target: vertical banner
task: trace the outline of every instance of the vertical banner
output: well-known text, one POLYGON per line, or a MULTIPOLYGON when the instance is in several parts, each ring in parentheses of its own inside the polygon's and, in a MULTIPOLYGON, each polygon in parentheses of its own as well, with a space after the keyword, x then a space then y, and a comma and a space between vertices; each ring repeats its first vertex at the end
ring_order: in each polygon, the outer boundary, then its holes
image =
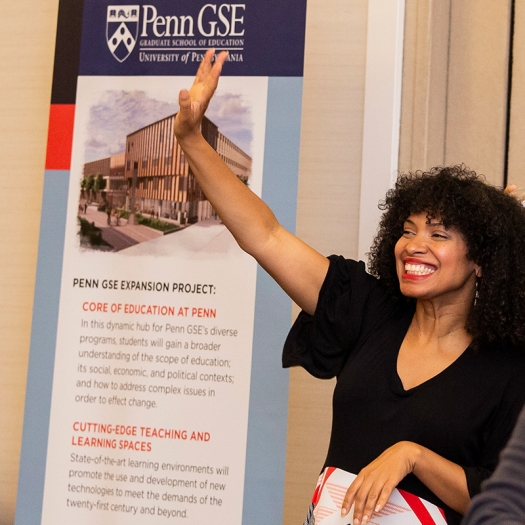
POLYGON ((294 230, 304 45, 306 0, 285 3, 273 0, 250 0, 238 5, 189 0, 126 4, 113 0, 60 0, 33 325, 16 520, 17 525, 69 523, 81 524, 230 523, 280 523, 282 511, 286 422, 287 375, 280 370, 280 346, 290 322, 290 301, 234 242, 197 183, 172 132, 179 90, 189 86, 207 47, 230 51, 219 86, 201 127, 204 137, 244 183, 270 203, 283 225, 294 230))

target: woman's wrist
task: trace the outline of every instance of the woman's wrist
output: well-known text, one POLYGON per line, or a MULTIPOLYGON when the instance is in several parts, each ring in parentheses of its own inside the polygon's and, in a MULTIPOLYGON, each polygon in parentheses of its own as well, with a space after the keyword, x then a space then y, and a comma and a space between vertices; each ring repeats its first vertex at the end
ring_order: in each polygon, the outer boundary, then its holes
POLYGON ((200 142, 205 140, 200 130, 201 129, 193 131, 180 135, 176 135, 177 141, 183 150, 190 149, 199 145, 200 142))
POLYGON ((417 476, 417 471, 421 466, 422 461, 424 452, 424 448, 416 443, 409 441, 404 441, 403 444, 405 445, 407 461, 409 468, 410 472, 417 476))

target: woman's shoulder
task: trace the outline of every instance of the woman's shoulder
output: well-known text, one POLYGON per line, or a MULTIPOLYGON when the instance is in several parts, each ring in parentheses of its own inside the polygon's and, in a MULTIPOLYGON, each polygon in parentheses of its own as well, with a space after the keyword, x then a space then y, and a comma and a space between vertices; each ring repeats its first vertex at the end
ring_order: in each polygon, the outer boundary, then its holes
POLYGON ((478 378, 487 382, 493 385, 499 384, 506 389, 515 390, 525 393, 525 347, 519 345, 507 344, 500 342, 494 342, 476 345, 471 352, 473 358, 470 362, 470 366, 476 368, 475 374, 478 378))
POLYGON ((473 353, 481 359, 492 363, 496 366, 511 368, 525 368, 525 345, 519 345, 497 341, 491 342, 480 342, 476 345, 473 345, 473 353))
POLYGON ((357 286, 365 289, 382 289, 380 281, 378 279, 367 272, 365 262, 347 258, 341 255, 331 255, 328 257, 330 264, 321 292, 334 288, 341 290, 346 290, 350 288, 355 289, 357 286))
POLYGON ((376 278, 366 272, 365 264, 361 261, 357 261, 334 255, 329 257, 330 265, 327 274, 320 291, 316 309, 313 316, 302 311, 297 318, 286 340, 283 355, 283 363, 285 367, 298 365, 302 366, 316 377, 328 378, 337 375, 340 371, 349 354, 360 340, 387 320, 392 319, 399 310, 398 306, 389 296, 376 278))
POLYGON ((361 278, 368 279, 368 278, 375 279, 366 272, 365 262, 347 258, 343 257, 345 256, 333 254, 333 255, 328 256, 329 263, 329 267, 325 281, 342 283, 361 278))
POLYGON ((354 311, 356 307, 363 307, 365 311, 370 309, 374 312, 382 311, 384 313, 395 310, 402 310, 406 307, 412 311, 411 302, 402 297, 394 297, 383 285, 380 279, 368 273, 364 262, 346 258, 340 255, 332 255, 328 257, 330 264, 326 277, 319 294, 319 302, 324 305, 336 303, 342 304, 351 303, 354 311))

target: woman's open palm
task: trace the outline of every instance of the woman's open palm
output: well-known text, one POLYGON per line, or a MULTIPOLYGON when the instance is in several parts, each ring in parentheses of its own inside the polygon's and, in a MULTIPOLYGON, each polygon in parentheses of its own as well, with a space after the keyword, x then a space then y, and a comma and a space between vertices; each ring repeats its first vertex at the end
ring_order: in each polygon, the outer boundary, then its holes
POLYGON ((175 122, 175 133, 179 140, 183 139, 187 136, 200 131, 200 124, 210 101, 217 87, 220 74, 228 53, 225 51, 220 52, 213 61, 215 54, 214 49, 209 49, 206 53, 200 65, 194 80, 193 84, 189 90, 185 89, 181 90, 179 94, 179 100, 180 110, 177 115, 175 122))

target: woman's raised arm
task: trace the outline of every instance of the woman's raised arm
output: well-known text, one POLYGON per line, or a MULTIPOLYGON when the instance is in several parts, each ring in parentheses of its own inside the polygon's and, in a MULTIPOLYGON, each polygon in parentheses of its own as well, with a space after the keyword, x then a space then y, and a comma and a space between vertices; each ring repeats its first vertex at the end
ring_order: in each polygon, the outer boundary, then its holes
POLYGON ((316 307, 319 291, 328 269, 328 260, 282 227, 268 206, 237 178, 201 134, 201 122, 205 111, 216 89, 222 67, 227 56, 227 52, 221 52, 213 63, 214 50, 208 50, 200 66, 190 91, 182 90, 179 95, 180 110, 175 120, 175 133, 188 161, 192 171, 208 199, 224 223, 233 235, 242 249, 253 256, 299 306, 309 313, 313 313, 316 307))

